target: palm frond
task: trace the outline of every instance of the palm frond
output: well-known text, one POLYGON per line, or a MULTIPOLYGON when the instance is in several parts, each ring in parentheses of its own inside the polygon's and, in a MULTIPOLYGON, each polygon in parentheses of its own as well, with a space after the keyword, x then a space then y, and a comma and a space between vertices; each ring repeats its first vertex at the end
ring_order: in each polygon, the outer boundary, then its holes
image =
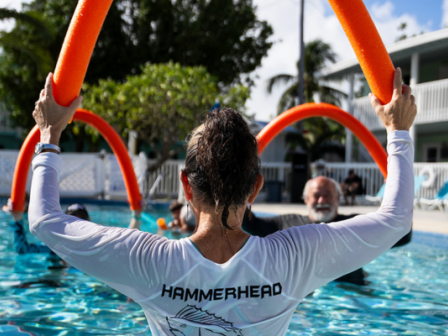
POLYGON ((279 74, 268 79, 266 87, 268 93, 272 93, 272 90, 274 86, 282 85, 286 85, 287 84, 291 81, 295 81, 296 79, 296 77, 288 74, 279 74))
POLYGON ((318 146, 313 147, 311 151, 310 152, 312 161, 315 161, 321 158, 327 153, 333 153, 337 154, 340 158, 344 158, 345 156, 345 147, 340 144, 334 143, 324 143, 326 144, 321 144, 318 146))
POLYGON ((293 84, 283 93, 279 101, 277 108, 278 115, 287 110, 295 106, 296 105, 297 93, 297 84, 293 84))
MULTIPOLYGON (((301 146, 304 150, 308 150, 310 146, 310 142, 301 134, 297 132, 298 133, 292 133, 292 132, 286 134, 285 140, 287 144, 292 144, 296 145, 297 144, 301 146)), ((294 147, 296 146, 292 146, 290 147, 294 147)))
POLYGON ((341 100, 347 98, 348 96, 347 94, 339 90, 338 90, 324 85, 320 85, 318 91, 320 98, 322 102, 332 104, 337 106, 341 106, 341 100))
POLYGON ((36 29, 35 33, 40 35, 43 39, 49 39, 53 37, 55 33, 53 29, 49 26, 38 12, 31 11, 23 12, 19 12, 13 9, 4 8, 0 8, 0 20, 10 19, 14 19, 21 22, 28 24, 32 26, 36 29))
POLYGON ((40 48, 36 46, 28 46, 23 44, 20 39, 17 39, 14 33, 7 33, 0 37, 0 45, 18 50, 27 56, 32 60, 36 67, 37 75, 40 80, 44 79, 49 72, 53 70, 54 66, 54 62, 49 51, 45 49, 40 48))

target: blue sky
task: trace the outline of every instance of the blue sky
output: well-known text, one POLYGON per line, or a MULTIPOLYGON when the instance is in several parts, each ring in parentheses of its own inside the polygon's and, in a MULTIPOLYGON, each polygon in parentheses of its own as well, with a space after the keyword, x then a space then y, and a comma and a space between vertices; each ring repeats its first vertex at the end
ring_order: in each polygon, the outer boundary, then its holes
MULTIPOLYGON (((443 0, 393 0, 392 2, 394 5, 394 10, 399 16, 405 13, 409 13, 415 15, 417 19, 420 24, 427 24, 428 22, 432 22, 433 29, 439 29, 442 25, 442 14, 441 10, 443 2, 443 0)), ((364 2, 369 9, 374 3, 381 3, 385 1, 371 0, 364 0, 364 2)))

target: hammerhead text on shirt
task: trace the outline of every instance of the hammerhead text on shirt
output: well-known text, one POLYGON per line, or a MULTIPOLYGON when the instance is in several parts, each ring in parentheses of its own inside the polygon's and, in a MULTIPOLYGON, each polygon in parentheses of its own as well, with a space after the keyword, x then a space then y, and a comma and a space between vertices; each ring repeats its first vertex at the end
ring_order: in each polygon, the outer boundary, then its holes
POLYGON ((238 287, 220 288, 210 289, 206 291, 197 288, 193 289, 187 288, 167 286, 164 283, 162 289, 161 298, 166 296, 174 300, 177 299, 185 301, 192 300, 200 302, 204 300, 210 301, 227 300, 231 298, 240 300, 242 298, 262 298, 280 295, 282 292, 282 287, 280 283, 274 283, 276 284, 260 286, 258 285, 238 287))

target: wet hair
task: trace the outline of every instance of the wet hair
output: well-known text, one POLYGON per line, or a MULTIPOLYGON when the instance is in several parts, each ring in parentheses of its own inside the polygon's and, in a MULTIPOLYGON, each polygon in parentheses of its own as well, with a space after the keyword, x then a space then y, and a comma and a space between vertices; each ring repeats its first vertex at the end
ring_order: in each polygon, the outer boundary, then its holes
POLYGON ((251 132, 248 125, 241 115, 231 108, 218 108, 209 113, 204 124, 195 129, 187 140, 188 144, 186 159, 186 165, 183 171, 187 176, 193 192, 199 200, 215 207, 215 213, 220 214, 224 228, 231 229, 227 223, 230 208, 234 211, 239 207, 245 205, 246 199, 253 191, 260 169, 257 140, 251 132))
POLYGON ((176 201, 175 201, 171 203, 169 207, 170 212, 173 212, 179 210, 183 207, 183 203, 176 201))
POLYGON ((87 210, 83 204, 79 203, 75 203, 68 206, 65 212, 67 215, 71 215, 85 220, 90 220, 90 218, 87 210))

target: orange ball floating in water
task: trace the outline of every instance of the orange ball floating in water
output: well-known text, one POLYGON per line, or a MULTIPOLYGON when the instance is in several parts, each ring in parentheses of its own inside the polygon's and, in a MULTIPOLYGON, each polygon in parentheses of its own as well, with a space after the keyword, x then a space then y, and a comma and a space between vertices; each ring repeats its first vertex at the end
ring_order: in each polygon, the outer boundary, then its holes
POLYGON ((166 223, 165 219, 163 218, 158 218, 157 220, 157 224, 159 228, 159 229, 166 230, 168 229, 166 223))

